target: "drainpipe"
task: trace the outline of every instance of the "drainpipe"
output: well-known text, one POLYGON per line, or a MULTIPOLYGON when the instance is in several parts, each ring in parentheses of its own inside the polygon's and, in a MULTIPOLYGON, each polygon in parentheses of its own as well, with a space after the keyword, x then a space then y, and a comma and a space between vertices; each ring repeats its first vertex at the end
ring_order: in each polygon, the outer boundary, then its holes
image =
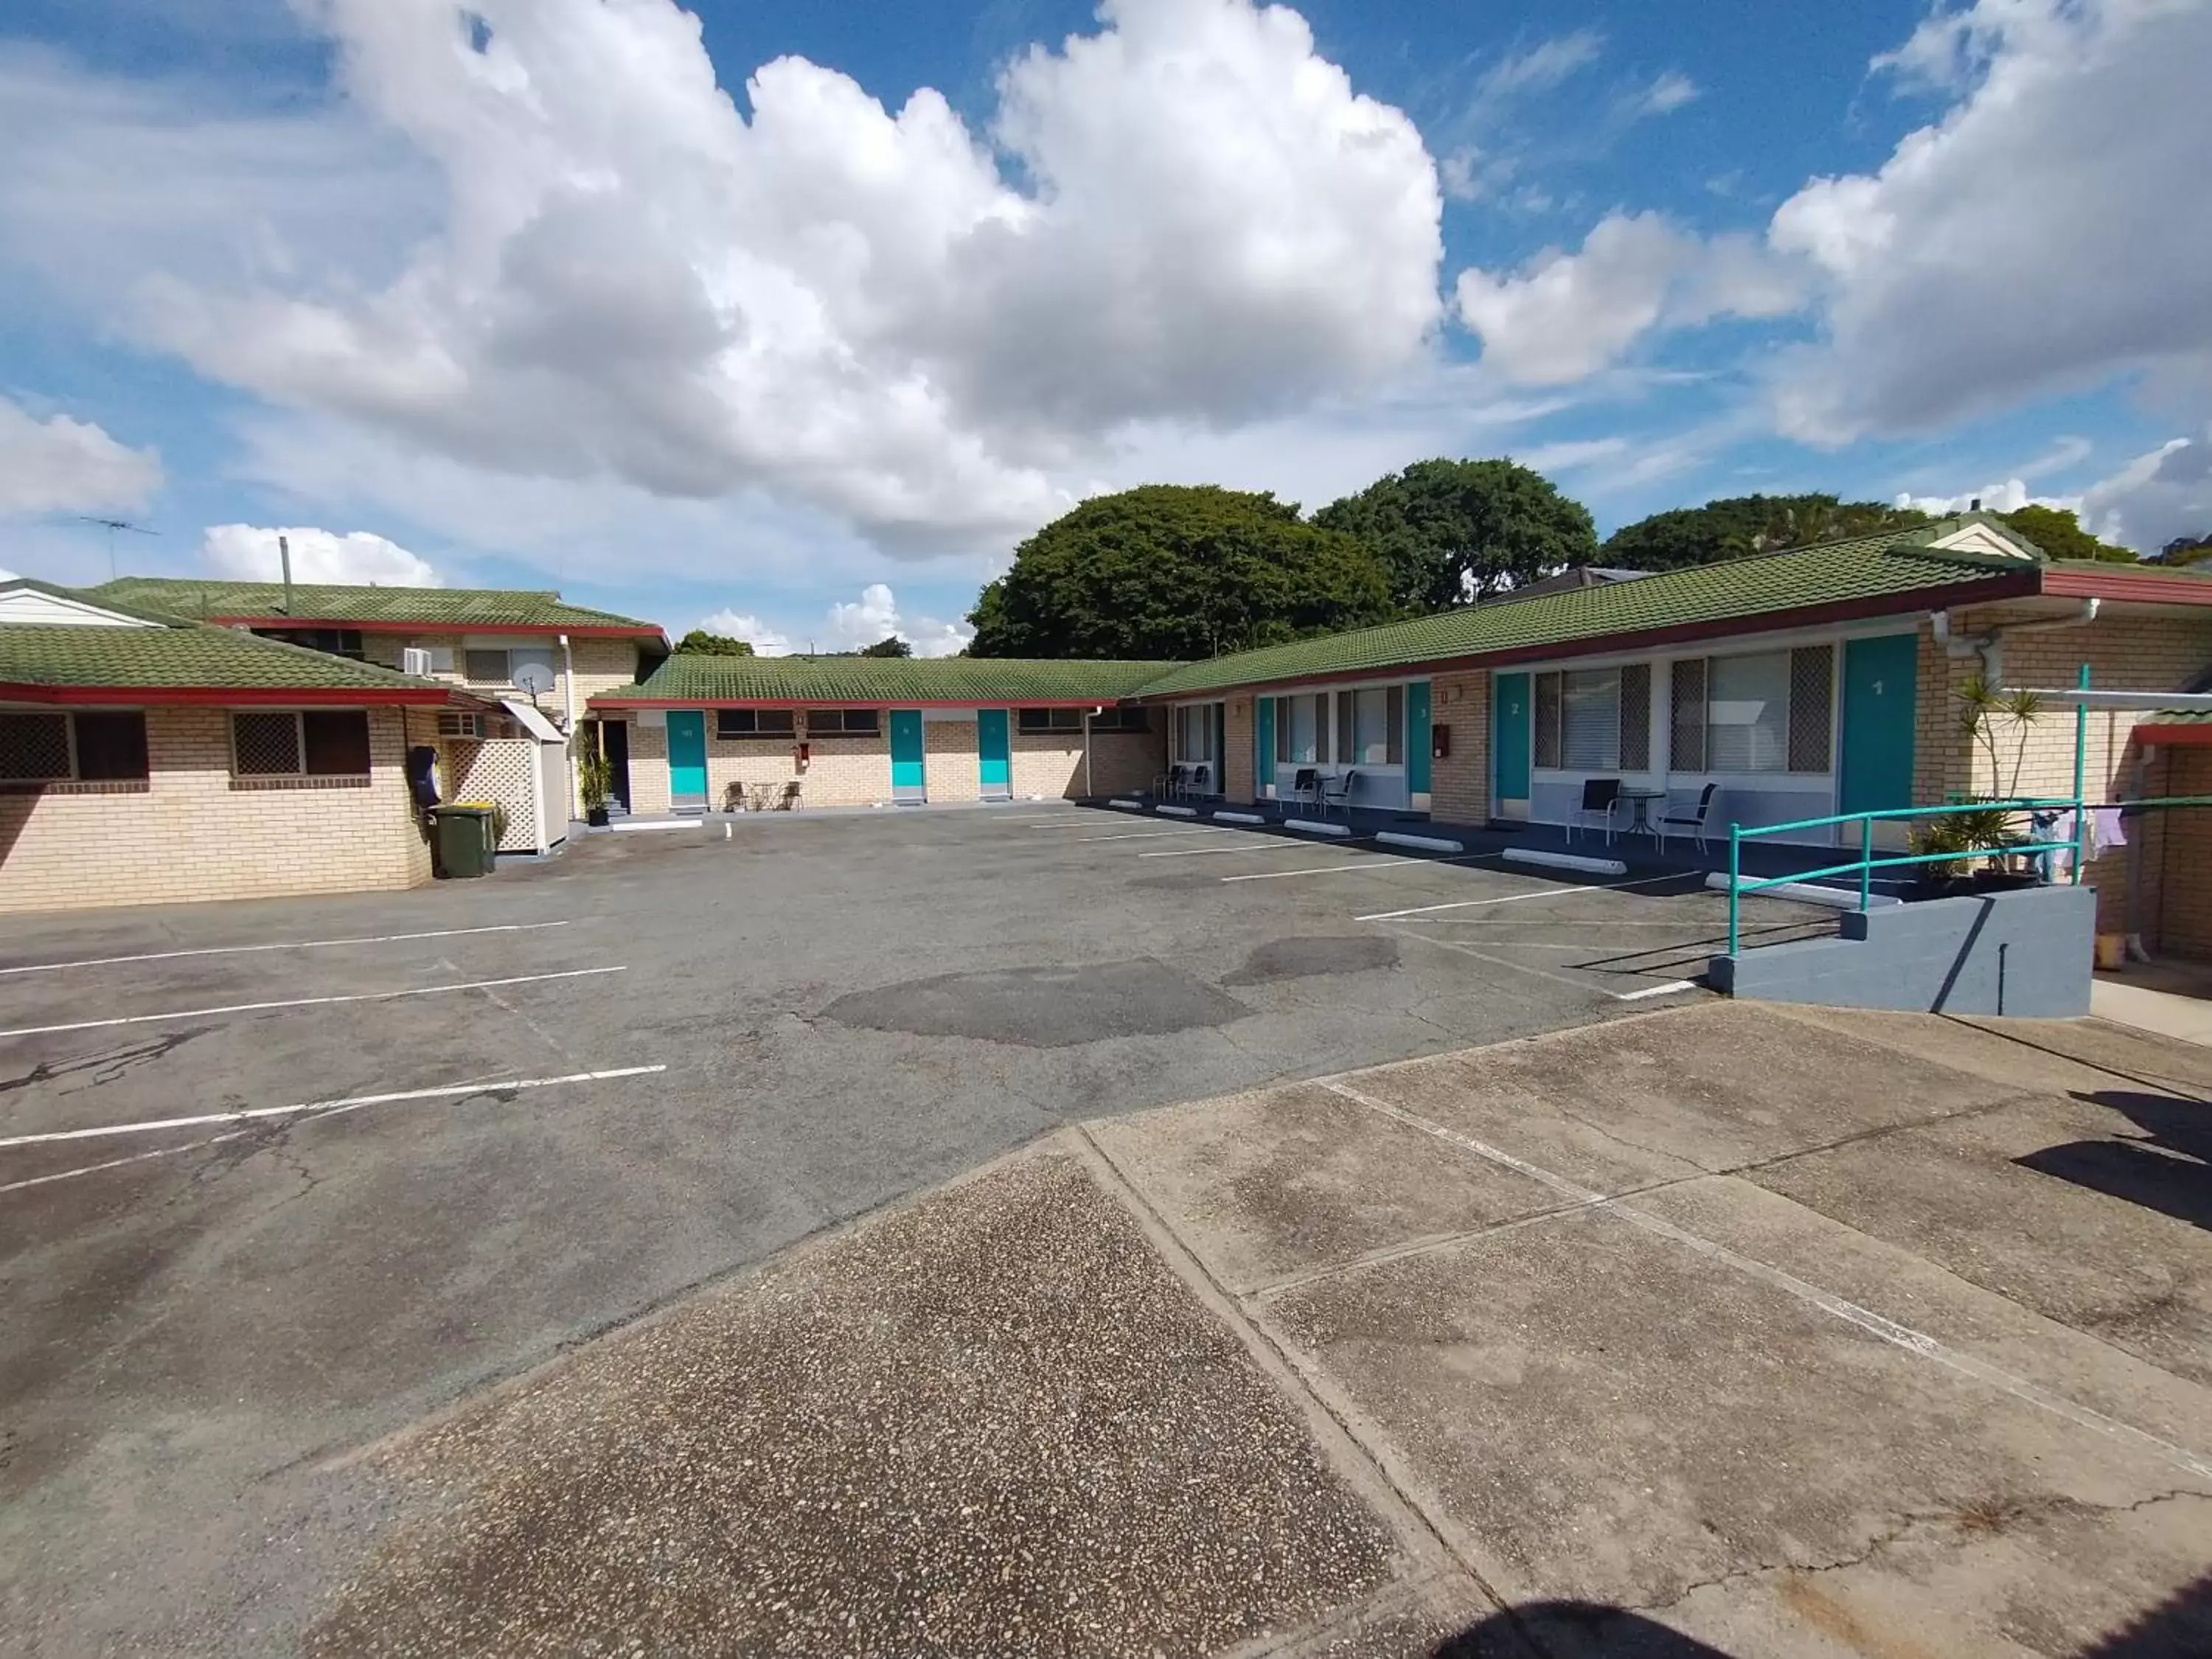
POLYGON ((1095 798, 1092 771, 1091 751, 1091 719, 1103 712, 1104 705, 1099 705, 1085 711, 1083 716, 1084 759, 1086 798, 1095 798))
POLYGON ((564 702, 568 743, 565 746, 567 782, 568 792, 568 811, 572 816, 576 810, 579 795, 575 747, 578 732, 572 649, 568 635, 564 632, 556 635, 562 654, 564 702))
POLYGON ((280 533, 278 539, 283 598, 283 612, 289 617, 294 615, 292 571, 288 537, 280 533))

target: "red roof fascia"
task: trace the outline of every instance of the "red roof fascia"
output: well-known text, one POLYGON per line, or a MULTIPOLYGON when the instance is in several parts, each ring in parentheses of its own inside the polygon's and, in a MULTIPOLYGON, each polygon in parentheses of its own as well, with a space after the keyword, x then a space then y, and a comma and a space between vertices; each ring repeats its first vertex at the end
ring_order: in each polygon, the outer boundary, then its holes
POLYGON ((945 699, 780 699, 620 698, 600 693, 587 699, 587 708, 684 709, 728 708, 1112 708, 1128 699, 1123 697, 998 700, 988 698, 945 699))
POLYGON ((318 688, 222 688, 95 686, 60 686, 0 683, 0 702, 70 706, 303 707, 378 707, 398 706, 441 707, 479 703, 483 700, 413 689, 386 690, 318 688))
POLYGON ((2162 726, 2147 720, 2138 722, 2130 730, 2130 736, 2136 743, 2153 746, 2212 746, 2212 722, 2193 722, 2162 726))
POLYGON ((2142 603, 2212 606, 2212 580, 2164 571, 2116 566, 2110 569, 2040 567, 2043 578, 2041 592, 2051 596, 2082 599, 2095 598, 2142 603))
POLYGON ((218 625, 260 629, 320 628, 367 633, 515 635, 554 636, 565 634, 575 638, 622 638, 665 639, 665 630, 657 625, 587 625, 465 623, 446 619, 415 621, 362 620, 304 615, 296 617, 215 613, 204 619, 218 625))

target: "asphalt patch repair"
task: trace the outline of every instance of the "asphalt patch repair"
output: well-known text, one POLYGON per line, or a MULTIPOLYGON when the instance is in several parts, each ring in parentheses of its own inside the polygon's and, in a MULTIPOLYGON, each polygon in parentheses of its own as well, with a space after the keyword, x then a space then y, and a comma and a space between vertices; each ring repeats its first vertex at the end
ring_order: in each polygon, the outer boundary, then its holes
POLYGON ((702 1297, 397 1443, 374 1462, 402 1491, 404 1517, 306 1638, 316 1656, 487 1653, 1189 1654, 1213 1651, 1304 1622, 1382 1583, 1403 1568, 1390 1532, 1316 1446, 1309 1421, 1073 1156, 1024 1156, 702 1297))
POLYGON ((1154 958, 1140 958, 1078 968, 1045 967, 984 970, 910 980, 840 997, 823 1010, 823 1017, 860 1028, 927 1036, 953 1036, 1033 1048, 1072 1047, 1116 1037, 1162 1035, 1228 1024, 1250 1012, 1243 1003, 1193 976, 1154 958))

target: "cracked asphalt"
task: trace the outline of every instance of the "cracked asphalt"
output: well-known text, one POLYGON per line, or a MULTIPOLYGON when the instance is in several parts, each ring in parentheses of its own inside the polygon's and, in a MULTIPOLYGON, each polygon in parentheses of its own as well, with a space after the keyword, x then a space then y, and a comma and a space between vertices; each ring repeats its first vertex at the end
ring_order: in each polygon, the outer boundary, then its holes
MULTIPOLYGON (((208 954, 0 975, 1 1032, 0 1070, 0 1630, 24 1653, 978 1653, 1591 1656, 2082 1655, 2202 1656, 2212 1552, 2212 1246, 2206 1052, 2095 1024, 2020 1028, 1619 997, 1669 983, 1713 937, 1715 899, 1659 885, 1615 891, 1062 808, 741 824, 732 838, 601 837, 564 860, 416 895, 88 915, 15 928, 0 969, 187 950, 208 954)), ((1783 936, 1804 913, 1755 905, 1749 925, 1783 936)))

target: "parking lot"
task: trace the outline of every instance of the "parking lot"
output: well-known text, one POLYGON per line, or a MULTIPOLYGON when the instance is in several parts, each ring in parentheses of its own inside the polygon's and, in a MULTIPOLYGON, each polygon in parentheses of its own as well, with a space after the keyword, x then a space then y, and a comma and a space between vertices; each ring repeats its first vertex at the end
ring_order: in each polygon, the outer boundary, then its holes
MULTIPOLYGON (((1411 1577, 1386 1565, 1314 1604, 1457 1580, 1649 1607, 1803 1543, 1841 1551, 1871 1508, 1779 1522, 1763 1476, 1710 1509, 1726 1537, 1668 1570, 1548 1571, 1605 1525, 1656 1530, 1665 1552, 1700 1510, 1663 1453, 1724 1461, 1745 1378, 1706 1376, 1669 1310, 1698 1310, 1755 1347, 1766 1312, 1613 1244, 1615 1284, 1558 1240, 1624 1194, 1656 1192, 1639 1249, 1671 1227, 1814 1285, 1846 1251, 1838 1297, 1987 1334, 2008 1377, 2134 1431, 2118 1473, 2111 1435, 2075 1443, 2036 1405, 2004 1444, 2067 1503, 2133 1502, 2158 1464, 2174 1491, 2212 1488, 2187 1459, 2204 1385, 2206 1265, 2141 1205, 2105 1194, 2069 1223, 2155 1263, 2117 1341, 2135 1370, 1978 1304, 1960 1313, 1945 1275, 1989 1278, 1982 1255, 1939 1230, 1944 1184, 1912 1185, 1915 1160, 1821 1164, 1807 1153, 2049 1092, 2041 1068, 1960 1082, 1938 1055, 1827 1037, 1814 1025, 1685 1027, 1734 1013, 1687 981, 1720 945, 1723 901, 1681 878, 1585 878, 1098 811, 1016 808, 788 820, 596 838, 561 860, 417 893, 18 921, 0 963, 0 1285, 4 1285, 0 1615, 30 1651, 289 1651, 413 1500, 377 1455, 386 1436, 546 1363, 638 1316, 755 1295, 744 1270, 801 1241, 863 1249, 835 1229, 1023 1146, 1079 1158, 1198 1267, 1194 1282, 1291 1357, 1354 1425, 1331 1467, 1359 1465, 1363 1423, 1407 1463, 1353 1482, 1386 1516, 1397 1480, 1440 1545, 1411 1577), (1570 1391, 1548 1419, 1519 1422, 1437 1388, 1429 1341, 1407 1346, 1374 1321, 1420 1328, 1443 1245, 1506 1253, 1455 1321, 1507 1308, 1520 1346, 1454 1337, 1478 1378, 1569 1346, 1582 1383, 1611 1364, 1632 1434, 1570 1391), (1887 1278, 1868 1246, 1728 1209, 1704 1179, 1739 1180, 1893 1242, 1921 1277, 1887 1278), (1495 1505, 1522 1489, 1551 1529, 1520 1540, 1495 1505), (1587 1041, 1568 1082, 1512 1056, 1587 1041), (1683 1486, 1565 1504, 1619 1473, 1683 1486), (1467 1463, 1474 1445, 1498 1448, 1514 1478, 1467 1463)), ((1867 1385, 1779 1415, 1747 1443, 1757 1460, 1865 1461, 1829 1420, 1894 1400, 1870 1370, 1867 1385)), ((1954 1472, 1992 1452, 1972 1410, 1913 1407, 1897 1419, 1954 1472)), ((2013 1241, 1987 1296, 2061 1326, 2087 1319, 2027 1293, 2051 1273, 2036 1237, 2013 1241)), ((1825 912, 1748 901, 1747 934, 1782 939, 1831 925, 1825 912)), ((2127 1086, 2075 1058, 2066 1075, 2195 1105, 2186 1062, 2127 1086)), ((1873 1363, 1793 1328, 1768 1335, 1815 1368, 1873 1363)), ((1134 1260, 1085 1265, 1105 1310, 1134 1260)), ((388 1609, 326 1650, 376 1648, 388 1609)), ((670 1386, 623 1366, 599 1387, 670 1386)), ((1978 1214, 2045 1196, 2004 1186, 1978 1214)), ((907 1299, 930 1255, 900 1256, 907 1299)), ((1947 1474, 1928 1501, 1980 1492, 1947 1474)))

